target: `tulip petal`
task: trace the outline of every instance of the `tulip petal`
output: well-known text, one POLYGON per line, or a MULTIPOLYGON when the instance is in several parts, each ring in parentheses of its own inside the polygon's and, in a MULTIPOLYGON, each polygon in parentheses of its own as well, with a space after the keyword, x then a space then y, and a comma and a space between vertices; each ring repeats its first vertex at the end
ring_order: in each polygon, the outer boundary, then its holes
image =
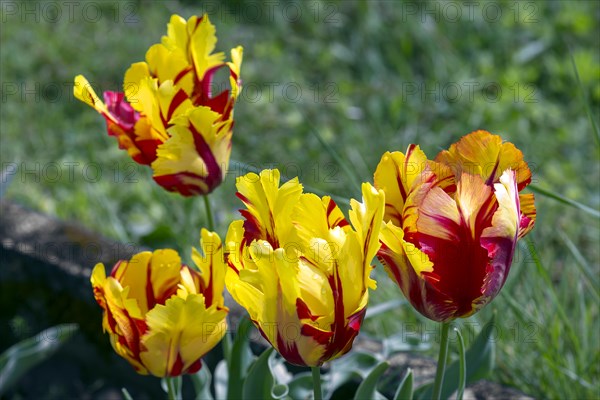
POLYGON ((138 102, 141 104, 141 111, 148 119, 150 124, 153 128, 151 136, 138 138, 144 140, 159 139, 163 142, 169 138, 167 128, 173 123, 172 120, 176 117, 182 115, 193 107, 192 103, 183 90, 174 85, 172 81, 165 81, 159 85, 157 79, 148 78, 140 81, 139 91, 135 96, 131 96, 129 100, 134 104, 138 102))
POLYGON ((385 208, 384 221, 393 221, 396 226, 402 226, 402 219, 404 204, 415 182, 419 180, 421 175, 427 166, 428 159, 418 145, 410 145, 407 150, 406 155, 400 152, 386 152, 382 157, 378 165, 374 175, 374 183, 376 188, 385 191, 385 208))
POLYGON ((109 135, 116 137, 120 148, 125 149, 128 153, 137 163, 145 165, 153 161, 147 157, 136 144, 136 137, 134 127, 137 121, 140 117, 129 104, 124 101, 123 93, 111 92, 104 92, 105 103, 101 101, 87 80, 81 74, 75 77, 73 92, 76 98, 94 108, 105 118, 107 125, 107 130, 109 135))
POLYGON ((485 270, 485 275, 481 289, 482 296, 474 301, 475 308, 479 309, 497 295, 507 278, 515 249, 521 214, 520 209, 516 175, 514 171, 506 170, 500 178, 500 183, 494 184, 495 196, 498 202, 498 208, 494 214, 491 226, 484 229, 481 236, 481 244, 488 252, 489 261, 485 270))
POLYGON ((226 268, 223 256, 223 248, 219 236, 215 233, 202 228, 201 233, 201 242, 202 254, 195 248, 192 249, 192 260, 200 270, 200 274, 196 273, 193 275, 199 280, 197 285, 200 289, 200 292, 204 295, 207 307, 216 304, 219 308, 224 306, 223 292, 225 284, 225 278, 226 268))
POLYGON ((484 279, 488 262, 488 252, 482 247, 480 240, 483 230, 492 225, 492 218, 497 207, 497 202, 490 186, 486 185, 481 176, 463 173, 457 185, 456 201, 438 187, 432 188, 423 199, 419 208, 418 229, 418 244, 422 251, 428 255, 434 266, 433 272, 423 274, 424 279, 436 287, 438 291, 450 297, 457 308, 453 317, 461 317, 470 315, 474 312, 473 301, 481 296, 481 283, 484 279))
POLYGON ((529 184, 531 180, 531 172, 527 164, 524 160, 522 152, 509 142, 503 143, 501 137, 479 129, 463 137, 456 143, 451 145, 449 150, 444 150, 439 153, 435 160, 452 168, 456 176, 461 176, 463 172, 480 175, 488 185, 498 182, 499 178, 506 169, 511 169, 516 172, 519 191, 529 184))
POLYGON ((124 288, 112 277, 106 278, 104 264, 97 264, 92 273, 91 282, 94 289, 94 294, 98 304, 104 309, 103 322, 104 330, 109 332, 112 347, 121 356, 129 361, 139 374, 147 374, 147 369, 139 362, 139 354, 140 350, 139 339, 147 329, 144 319, 136 300, 129 296, 129 287, 124 288))
POLYGON ((123 90, 128 101, 132 108, 139 112, 143 112, 143 106, 139 99, 139 93, 142 80, 145 81, 152 77, 149 70, 148 64, 144 62, 138 62, 132 64, 126 72, 124 77, 123 86, 123 90))
POLYGON ((113 269, 111 276, 119 282, 124 288, 129 287, 131 297, 137 299, 145 299, 145 302, 140 302, 139 306, 142 312, 145 313, 152 309, 156 304, 164 304, 166 300, 176 292, 177 286, 180 279, 181 259, 176 251, 169 249, 157 250, 152 253, 148 252, 144 252, 134 255, 130 261, 125 261, 120 263, 119 268, 113 269))
POLYGON ((433 264, 427 255, 405 239, 403 230, 389 222, 382 226, 380 237, 382 245, 379 251, 378 256, 390 278, 396 282, 406 297, 419 312, 429 318, 436 321, 444 321, 453 317, 457 308, 449 296, 439 291, 431 281, 430 275, 433 271, 433 264))
POLYGON ((521 238, 528 234, 533 228, 535 224, 536 216, 536 208, 534 202, 534 194, 530 193, 526 194, 519 194, 521 215, 518 238, 521 238))
POLYGON ((146 315, 148 331, 142 338, 142 345, 145 350, 141 352, 140 358, 151 374, 158 376, 176 376, 199 369, 198 360, 214 347, 222 338, 226 332, 225 310, 218 310, 215 306, 206 308, 203 294, 190 294, 184 299, 177 296, 172 297, 163 305, 158 305, 146 315))
POLYGON ((267 240, 273 248, 282 247, 290 238, 292 227, 290 220, 292 212, 302 193, 302 187, 297 178, 292 179, 279 187, 280 175, 279 170, 264 170, 258 175, 251 173, 236 179, 237 195, 248 208, 239 212, 246 218, 244 224, 244 234, 249 244, 252 240, 259 239, 267 240))
POLYGON ((371 263, 380 247, 379 243, 378 232, 380 231, 384 214, 385 202, 385 193, 381 190, 376 190, 373 186, 368 183, 362 183, 362 190, 363 202, 361 203, 353 199, 350 201, 351 209, 349 212, 349 218, 357 234, 362 250, 362 259, 364 262, 365 281, 370 285, 375 283, 369 277, 371 263))
MULTIPOLYGON (((188 32, 190 35, 190 52, 194 66, 196 75, 200 81, 204 81, 206 73, 222 65, 225 56, 222 52, 211 54, 215 47, 217 42, 215 26, 210 22, 208 15, 204 15, 203 17, 195 21, 191 17, 188 21, 188 32), (194 31, 190 32, 191 28, 194 31)), ((209 87, 211 82, 203 82, 209 87)))
POLYGON ((223 179, 223 173, 227 168, 230 151, 231 137, 231 131, 217 122, 219 115, 206 107, 196 107, 184 115, 174 120, 174 126, 169 129, 171 137, 157 149, 157 158, 152 164, 155 181, 169 191, 175 191, 185 196, 210 193, 223 179))

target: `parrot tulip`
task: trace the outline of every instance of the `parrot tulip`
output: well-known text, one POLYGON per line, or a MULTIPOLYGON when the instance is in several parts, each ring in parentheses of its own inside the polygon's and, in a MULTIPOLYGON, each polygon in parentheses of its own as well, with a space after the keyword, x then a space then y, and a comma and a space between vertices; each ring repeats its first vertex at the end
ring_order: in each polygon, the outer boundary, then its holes
POLYGON ((94 267, 91 278, 95 299, 103 310, 103 329, 109 333, 112 346, 117 353, 124 358, 141 374, 150 374, 160 377, 171 377, 198 371, 201 367, 201 358, 219 342, 226 332, 226 317, 228 310, 224 305, 223 291, 226 268, 223 259, 223 250, 218 235, 203 229, 201 245, 204 255, 193 249, 192 259, 199 268, 199 272, 182 264, 176 251, 168 249, 136 254, 129 261, 121 260, 114 266, 110 275, 106 277, 105 266, 100 263, 94 267))
POLYGON ((405 155, 399 152, 384 153, 374 175, 375 187, 385 192, 386 198, 384 221, 380 236, 381 246, 378 256, 388 273, 414 307, 423 315, 435 321, 446 322, 459 317, 468 317, 482 308, 498 294, 508 276, 517 241, 533 228, 536 215, 533 194, 518 194, 531 182, 531 173, 520 151, 511 143, 502 141, 501 137, 485 131, 476 131, 466 136, 436 157, 435 161, 429 160, 418 146, 410 145, 405 155))
POLYGON ((229 266, 226 277, 226 285, 233 298, 248 311, 251 319, 260 332, 288 362, 298 365, 316 367, 349 351, 362 323, 368 300, 368 289, 375 289, 376 283, 369 276, 372 269, 371 262, 379 247, 378 236, 383 217, 384 196, 369 184, 362 185, 363 204, 352 199, 349 223, 333 200, 327 196, 321 198, 313 194, 303 192, 302 185, 295 178, 279 186, 280 176, 278 170, 264 170, 258 175, 251 173, 237 179, 238 196, 247 208, 241 212, 245 219, 232 222, 227 235, 226 246, 229 266))

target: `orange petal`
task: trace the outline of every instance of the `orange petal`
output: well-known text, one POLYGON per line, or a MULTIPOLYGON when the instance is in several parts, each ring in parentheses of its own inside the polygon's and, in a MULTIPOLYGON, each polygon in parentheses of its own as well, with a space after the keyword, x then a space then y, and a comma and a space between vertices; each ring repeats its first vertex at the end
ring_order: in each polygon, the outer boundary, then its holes
POLYGON ((501 175, 507 168, 516 171, 519 191, 529 184, 531 180, 531 172, 527 164, 524 160, 522 152, 509 142, 503 142, 501 137, 482 130, 478 130, 463 137, 456 143, 452 144, 448 150, 444 150, 439 153, 435 160, 452 168, 456 176, 461 176, 463 172, 480 175, 488 185, 498 182, 501 175))

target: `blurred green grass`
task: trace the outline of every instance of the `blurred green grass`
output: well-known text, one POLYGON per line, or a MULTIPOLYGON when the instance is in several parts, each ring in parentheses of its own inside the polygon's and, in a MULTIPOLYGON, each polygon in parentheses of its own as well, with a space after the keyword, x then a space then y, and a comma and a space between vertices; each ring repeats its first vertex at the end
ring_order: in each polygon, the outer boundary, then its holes
MULTIPOLYGON (((512 2, 474 2, 470 12, 461 2, 325 1, 274 4, 273 8, 252 1, 216 2, 77 2, 71 12, 62 2, 6 2, 1 3, 1 61, 0 158, 3 168, 19 166, 6 197, 63 219, 75 220, 112 238, 154 246, 172 246, 188 254, 205 222, 202 201, 166 193, 151 181, 149 169, 135 165, 106 133, 103 118, 71 96, 73 76, 83 73, 98 91, 119 89, 128 64, 142 60, 148 46, 160 40, 172 12, 187 17, 209 9, 219 37, 217 49, 224 52, 241 43, 246 50, 242 72, 245 88, 236 110, 232 168, 225 183, 212 194, 219 232, 224 235, 229 221, 238 217, 233 178, 251 168, 279 167, 287 177, 298 175, 308 188, 346 198, 359 196, 359 190, 341 165, 325 150, 315 132, 346 161, 352 174, 369 181, 383 151, 404 150, 409 143, 418 142, 430 157, 472 130, 487 129, 518 145, 532 168, 534 185, 598 210, 600 203, 600 149, 591 119, 597 123, 600 100, 600 4, 594 1, 512 2)), ((497 380, 540 398, 587 398, 599 396, 600 347, 597 287, 589 278, 600 273, 600 224, 598 218, 537 193, 538 219, 529 244, 522 242, 506 286, 497 299, 473 320, 485 320, 495 308, 500 326, 497 380)), ((407 307, 400 307, 391 319, 388 314, 366 322, 366 334, 389 335, 416 321, 433 330, 407 307)), ((372 295, 375 304, 401 295, 378 268, 379 290, 372 295)))

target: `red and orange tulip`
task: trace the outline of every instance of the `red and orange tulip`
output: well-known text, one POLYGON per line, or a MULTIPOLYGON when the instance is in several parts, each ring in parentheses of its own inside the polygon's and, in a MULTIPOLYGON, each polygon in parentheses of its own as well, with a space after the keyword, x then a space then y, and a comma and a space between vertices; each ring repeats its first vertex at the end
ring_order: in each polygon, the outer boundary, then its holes
POLYGON ((199 268, 200 272, 183 265, 176 251, 168 249, 136 254, 128 261, 122 260, 117 263, 107 278, 103 263, 97 264, 92 273, 91 280, 96 300, 103 310, 103 329, 109 333, 112 346, 117 353, 131 363, 138 373, 165 377, 197 372, 201 367, 201 358, 219 342, 226 332, 226 317, 228 310, 224 305, 223 293, 226 268, 223 259, 223 252, 218 235, 203 229, 201 245, 205 256, 193 249, 192 259, 199 268))
POLYGON ((124 93, 104 91, 104 103, 100 100, 86 79, 80 74, 75 79, 74 96, 94 108, 106 118, 108 134, 116 137, 120 148, 126 149, 133 160, 140 164, 152 166, 154 180, 167 190, 177 192, 185 196, 209 194, 224 178, 229 162, 233 124, 233 108, 241 88, 240 71, 243 50, 241 46, 231 50, 232 62, 226 62, 224 53, 212 53, 216 44, 215 28, 210 22, 208 16, 192 17, 186 21, 179 16, 173 15, 161 43, 151 46, 146 55, 146 61, 132 64, 124 76, 124 93), (231 91, 225 90, 218 94, 212 93, 214 75, 222 66, 229 69, 231 91))
POLYGON ((533 194, 518 194, 531 180, 531 173, 520 151, 511 143, 503 142, 500 137, 485 131, 476 131, 466 136, 436 157, 435 161, 428 160, 418 146, 410 145, 406 154, 398 152, 384 154, 374 175, 375 187, 385 192, 386 198, 384 224, 380 233, 381 248, 378 255, 390 276, 399 286, 408 300, 423 315, 433 320, 443 322, 472 315, 488 303, 498 294, 508 275, 518 238, 522 237, 533 228, 536 215, 533 194))
POLYGON ((334 201, 328 196, 321 198, 313 194, 305 193, 297 177, 279 186, 280 176, 278 170, 264 170, 259 176, 252 173, 237 179, 238 196, 248 208, 240 211, 245 219, 232 222, 227 235, 228 270, 226 277, 226 285, 233 298, 248 311, 250 317, 262 334, 289 363, 314 367, 348 352, 364 318, 368 297, 368 288, 375 289, 375 281, 370 278, 371 262, 379 247, 378 236, 383 217, 384 196, 369 184, 362 186, 363 203, 351 200, 350 224, 334 201))

